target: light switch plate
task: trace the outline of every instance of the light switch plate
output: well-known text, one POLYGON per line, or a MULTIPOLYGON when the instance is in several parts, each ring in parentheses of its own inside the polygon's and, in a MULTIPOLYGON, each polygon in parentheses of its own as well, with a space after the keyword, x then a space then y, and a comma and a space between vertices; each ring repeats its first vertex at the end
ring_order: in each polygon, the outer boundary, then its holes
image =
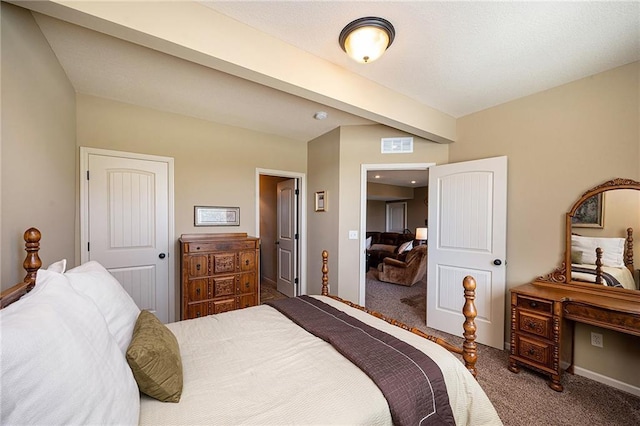
POLYGON ((349 239, 358 239, 358 231, 356 230, 350 230, 349 233, 349 239))

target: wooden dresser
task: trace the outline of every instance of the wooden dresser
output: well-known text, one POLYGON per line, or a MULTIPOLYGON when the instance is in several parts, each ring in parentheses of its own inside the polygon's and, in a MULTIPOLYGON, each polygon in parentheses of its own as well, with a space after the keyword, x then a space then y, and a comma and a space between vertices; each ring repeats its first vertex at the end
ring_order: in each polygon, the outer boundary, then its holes
POLYGON ((257 305, 259 301, 259 239, 243 233, 227 233, 223 234, 183 234, 179 240, 181 252, 181 289, 182 299, 181 320, 189 319, 257 305))

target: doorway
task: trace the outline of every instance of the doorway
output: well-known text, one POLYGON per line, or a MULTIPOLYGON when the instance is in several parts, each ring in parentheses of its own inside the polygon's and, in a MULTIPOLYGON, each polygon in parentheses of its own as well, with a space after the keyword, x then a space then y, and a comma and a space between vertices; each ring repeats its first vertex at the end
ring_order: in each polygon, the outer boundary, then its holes
MULTIPOLYGON (((361 164, 361 200, 360 233, 363 237, 360 240, 360 269, 359 292, 359 304, 365 306, 366 300, 366 276, 367 272, 366 251, 366 238, 364 238, 368 230, 367 224, 368 210, 368 176, 370 172, 377 171, 410 171, 423 173, 428 177, 428 168, 436 164, 434 163, 392 163, 388 164, 361 164)), ((409 217, 407 223, 412 223, 411 217, 409 217)), ((422 225, 424 219, 421 218, 419 224, 422 225)), ((422 203, 425 200, 418 200, 422 203)))
POLYGON ((261 301, 306 294, 306 285, 305 274, 306 262, 305 253, 306 241, 304 237, 306 217, 305 211, 302 207, 304 198, 305 188, 304 174, 276 170, 256 169, 256 234, 260 239, 260 265, 261 301))

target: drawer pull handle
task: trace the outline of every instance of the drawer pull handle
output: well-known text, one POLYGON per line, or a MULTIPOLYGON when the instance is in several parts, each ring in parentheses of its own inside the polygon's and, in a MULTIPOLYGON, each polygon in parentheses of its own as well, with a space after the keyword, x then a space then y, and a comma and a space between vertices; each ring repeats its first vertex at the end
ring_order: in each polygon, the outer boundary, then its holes
POLYGON ((196 295, 200 295, 201 290, 202 289, 198 288, 196 290, 196 295))
POLYGON ((200 250, 200 249, 199 245, 197 248, 196 246, 196 250, 200 250))
POLYGON ((201 317, 201 313, 199 311, 196 313, 196 317, 201 317))
POLYGON ((249 262, 248 258, 246 261, 245 259, 245 265, 247 265, 248 266, 250 262, 249 262))
POLYGON ((201 265, 199 264, 196 265, 196 270, 200 271, 199 270, 201 269, 201 265))
POLYGON ((530 303, 530 307, 535 308, 539 305, 534 301, 531 301, 530 303))
POLYGON ((249 289, 248 288, 250 287, 250 283, 248 282, 245 283, 245 288, 249 289))
POLYGON ((532 348, 531 347, 528 351, 529 356, 530 355, 534 355, 535 354, 535 350, 532 348))

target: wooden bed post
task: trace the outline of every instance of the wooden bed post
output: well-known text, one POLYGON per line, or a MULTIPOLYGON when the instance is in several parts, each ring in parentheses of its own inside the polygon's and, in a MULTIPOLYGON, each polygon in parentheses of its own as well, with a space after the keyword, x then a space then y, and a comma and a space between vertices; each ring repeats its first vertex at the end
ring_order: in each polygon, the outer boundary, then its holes
POLYGON ((327 250, 323 250, 322 253, 322 288, 321 295, 323 296, 327 296, 329 295, 328 286, 328 254, 327 250))
POLYGON ((23 282, 28 284, 27 291, 31 290, 35 284, 37 271, 42 265, 42 263, 38 253, 40 247, 41 233, 37 228, 30 228, 24 233, 25 249, 27 251, 27 255, 23 263, 23 267, 27 272, 23 282))
POLYGON ((595 269, 596 275, 595 280, 595 284, 602 284, 602 260, 603 250, 599 247, 598 246, 595 250, 596 256, 595 264, 596 268, 595 269))
POLYGON ((463 308, 463 314, 465 318, 465 321, 463 325, 464 331, 463 335, 465 339, 463 345, 463 354, 462 354, 466 367, 475 378, 478 373, 475 366, 477 359, 477 354, 476 331, 477 329, 474 321, 477 315, 477 311, 474 302, 475 298, 476 282, 472 276, 466 276, 463 281, 465 302, 463 308))
POLYGON ((18 300, 35 286, 37 270, 41 267, 42 263, 38 253, 40 246, 41 232, 35 228, 30 228, 24 233, 25 247, 27 254, 22 266, 27 272, 23 282, 19 283, 8 289, 0 293, 0 308, 3 308, 18 300))

